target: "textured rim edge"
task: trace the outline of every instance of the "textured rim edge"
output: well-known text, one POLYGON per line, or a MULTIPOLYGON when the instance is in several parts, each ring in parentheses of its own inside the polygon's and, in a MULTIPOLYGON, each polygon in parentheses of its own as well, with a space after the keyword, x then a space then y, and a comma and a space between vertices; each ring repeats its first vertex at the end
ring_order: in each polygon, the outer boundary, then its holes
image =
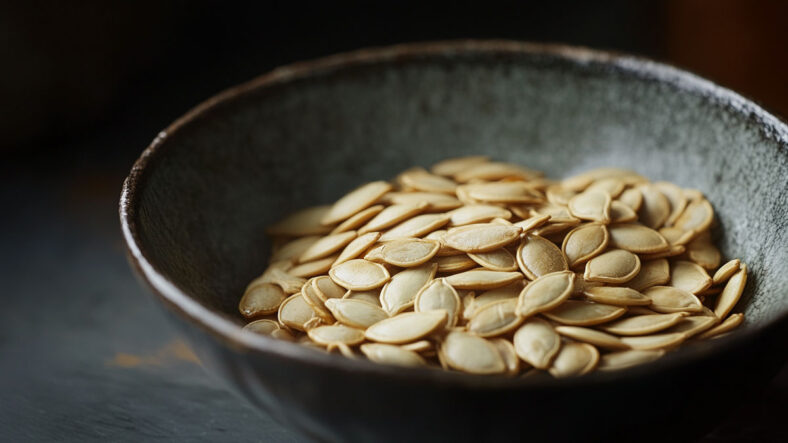
POLYGON ((686 92, 697 94, 746 116, 768 137, 788 149, 788 126, 753 102, 732 91, 692 74, 664 64, 633 56, 584 48, 553 44, 539 44, 502 40, 460 40, 406 44, 358 50, 280 67, 252 80, 221 92, 196 106, 159 133, 134 164, 123 184, 119 205, 120 222, 129 261, 155 295, 169 307, 210 333, 213 337, 233 347, 309 364, 328 367, 347 372, 360 372, 387 377, 474 388, 496 388, 527 387, 535 389, 578 384, 584 385, 639 377, 643 374, 672 369, 684 364, 724 352, 788 318, 788 312, 783 312, 764 324, 720 340, 712 346, 681 350, 649 364, 609 373, 594 373, 583 377, 563 379, 548 379, 484 377, 418 368, 402 368, 325 354, 275 339, 246 333, 226 315, 213 311, 192 298, 170 281, 150 263, 140 249, 135 217, 138 204, 137 188, 145 185, 146 172, 158 155, 170 134, 220 105, 243 96, 251 91, 268 88, 298 80, 321 76, 340 69, 358 66, 393 63, 432 56, 449 56, 453 54, 508 54, 549 55, 578 65, 597 64, 607 65, 629 76, 666 84, 686 92))

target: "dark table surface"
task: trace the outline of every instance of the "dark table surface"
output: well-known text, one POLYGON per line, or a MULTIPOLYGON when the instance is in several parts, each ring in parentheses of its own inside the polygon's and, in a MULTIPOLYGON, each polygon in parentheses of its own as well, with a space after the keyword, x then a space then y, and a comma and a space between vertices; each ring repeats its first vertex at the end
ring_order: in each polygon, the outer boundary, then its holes
MULTIPOLYGON (((122 178, 134 157, 121 155, 110 166, 104 163, 100 148, 94 157, 66 170, 20 166, 0 176, 0 275, 2 302, 0 309, 0 441, 231 441, 302 442, 304 437, 284 428, 225 389, 220 381, 204 371, 188 347, 128 268, 119 230, 116 205, 122 178)), ((703 442, 788 441, 788 429, 783 421, 788 414, 788 367, 764 391, 745 404, 730 404, 731 416, 703 442)), ((109 140, 95 136, 88 142, 101 147, 109 140)), ((31 165, 41 164, 39 159, 31 159, 31 165)))

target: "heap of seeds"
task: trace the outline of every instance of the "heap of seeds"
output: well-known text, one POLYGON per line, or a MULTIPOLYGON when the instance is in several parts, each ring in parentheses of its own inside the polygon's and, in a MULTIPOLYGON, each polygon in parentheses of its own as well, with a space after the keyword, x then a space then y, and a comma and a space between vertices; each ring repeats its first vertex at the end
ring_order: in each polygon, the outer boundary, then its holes
POLYGON ((685 342, 722 336, 743 322, 743 314, 730 314, 740 298, 747 280, 747 265, 735 259, 721 265, 721 252, 712 244, 709 229, 715 220, 712 207, 701 192, 666 182, 652 183, 634 172, 613 168, 597 169, 559 181, 545 179, 537 171, 476 156, 445 160, 428 169, 414 168, 403 172, 391 182, 377 181, 362 185, 331 205, 302 209, 268 228, 274 244, 269 269, 249 284, 238 306, 249 330, 355 358, 363 356, 377 363, 411 366, 431 366, 477 374, 528 375, 545 371, 556 377, 580 375, 596 370, 614 370, 652 361, 685 342))

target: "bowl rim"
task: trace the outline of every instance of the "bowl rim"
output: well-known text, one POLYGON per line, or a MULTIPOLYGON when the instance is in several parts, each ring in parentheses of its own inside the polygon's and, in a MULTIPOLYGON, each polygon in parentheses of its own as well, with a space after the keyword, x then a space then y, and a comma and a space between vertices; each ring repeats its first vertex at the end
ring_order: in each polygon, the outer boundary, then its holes
POLYGON ((496 55, 547 56, 576 65, 603 65, 629 76, 665 84, 689 93, 698 94, 743 115, 759 128, 765 137, 776 141, 782 149, 788 149, 788 125, 753 102, 730 90, 683 70, 644 58, 620 53, 559 44, 547 44, 502 40, 451 40, 445 41, 410 43, 362 49, 282 66, 244 83, 225 90, 197 105, 160 132, 135 162, 123 184, 119 205, 120 224, 130 264, 157 298, 173 311, 224 344, 241 351, 289 360, 294 364, 307 364, 350 373, 427 383, 477 389, 502 389, 521 388, 536 389, 618 382, 660 372, 673 371, 694 361, 718 355, 758 337, 764 331, 788 320, 788 309, 763 323, 715 341, 713 346, 697 346, 672 352, 667 356, 649 364, 611 372, 595 371, 587 376, 575 378, 482 376, 423 368, 402 368, 318 352, 299 345, 244 331, 241 326, 227 315, 213 310, 194 299, 157 269, 142 251, 137 223, 140 189, 145 186, 148 173, 166 148, 168 138, 180 129, 222 105, 230 103, 250 93, 300 80, 315 78, 353 67, 387 64, 392 65, 407 61, 456 55, 496 55))

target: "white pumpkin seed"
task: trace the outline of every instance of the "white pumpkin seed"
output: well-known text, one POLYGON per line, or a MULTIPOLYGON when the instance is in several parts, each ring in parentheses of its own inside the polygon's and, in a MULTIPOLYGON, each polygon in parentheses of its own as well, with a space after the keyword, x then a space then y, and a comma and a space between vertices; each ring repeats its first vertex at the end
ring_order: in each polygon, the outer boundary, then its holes
POLYGON ((284 245, 273 254, 272 253, 271 262, 282 261, 296 261, 298 257, 312 245, 322 237, 318 235, 310 235, 308 236, 304 236, 291 241, 284 245))
POLYGON ((522 228, 522 233, 527 233, 542 226, 552 219, 548 213, 543 215, 538 215, 532 216, 521 221, 512 224, 515 226, 522 228))
POLYGON ((605 323, 615 319, 623 315, 627 312, 626 308, 609 305, 578 300, 568 300, 549 311, 543 313, 543 315, 556 322, 567 325, 576 326, 590 326, 605 323))
POLYGON ((378 322, 368 328, 365 333, 367 339, 378 342, 392 344, 399 344, 412 342, 418 340, 435 332, 445 326, 448 315, 446 311, 440 310, 435 311, 415 312, 404 313, 378 322))
POLYGON ((508 332, 519 326, 523 319, 516 313, 517 299, 508 299, 488 304, 476 310, 473 316, 468 323, 468 330, 477 335, 483 337, 494 337, 508 332))
POLYGON ((426 365, 425 361, 420 355, 415 352, 404 349, 399 346, 375 343, 367 343, 360 346, 360 351, 370 360, 377 363, 401 366, 417 367, 426 365))
POLYGON ((671 213, 670 203, 667 198, 654 186, 644 185, 638 188, 642 194, 643 198, 642 204, 638 211, 638 217, 641 223, 650 228, 655 229, 661 228, 671 213))
POLYGON ((325 301, 325 306, 340 323, 356 328, 365 329, 381 320, 388 318, 388 315, 380 307, 364 301, 356 299, 343 299, 333 298, 325 301))
POLYGON ((312 284, 313 280, 310 280, 302 287, 301 294, 305 302, 310 306, 317 316, 321 319, 324 324, 330 324, 334 323, 334 319, 330 311, 325 307, 325 303, 320 297, 312 284))
POLYGON ((628 368, 653 361, 658 359, 665 354, 665 350, 628 350, 619 352, 609 353, 601 356, 597 369, 603 371, 619 370, 628 368))
POLYGON ((501 182, 470 184, 462 186, 462 191, 466 192, 469 197, 477 201, 495 203, 509 203, 513 204, 534 203, 540 203, 543 199, 542 195, 530 187, 527 183, 519 181, 501 182))
POLYGON ((384 205, 374 205, 359 212, 354 215, 335 227, 330 233, 335 234, 357 229, 366 223, 373 217, 380 213, 384 209, 384 205))
POLYGON ((358 237, 351 241, 342 251, 336 260, 333 264, 335 266, 358 257, 378 240, 381 234, 378 232, 369 232, 358 237))
POLYGON ((512 213, 507 209, 492 205, 475 204, 473 205, 467 205, 454 210, 448 213, 450 217, 450 226, 460 226, 488 222, 496 218, 508 219, 512 217, 512 213))
POLYGON ((699 233, 705 231, 711 224, 714 217, 714 213, 710 203, 705 199, 694 200, 689 203, 675 222, 674 226, 685 231, 693 231, 699 233))
POLYGON ((380 237, 380 241, 384 242, 400 238, 415 237, 420 237, 445 225, 449 220, 449 216, 445 214, 425 214, 418 215, 399 224, 387 231, 380 237))
POLYGON ((453 176, 468 168, 477 164, 489 162, 489 157, 485 156, 467 156, 465 157, 460 157, 443 160, 433 165, 431 171, 435 174, 446 176, 453 176))
POLYGON ((476 374, 498 374, 506 371, 507 367, 496 346, 486 339, 460 331, 450 331, 441 345, 440 351, 448 366, 456 370, 476 374))
POLYGON ((744 320, 744 315, 740 313, 735 313, 726 318, 722 323, 698 336, 699 339, 706 339, 714 337, 728 332, 734 329, 740 325, 744 320))
POLYGON ((559 184, 555 185, 548 186, 545 192, 547 200, 551 203, 559 205, 567 205, 569 200, 578 193, 570 189, 566 189, 559 184))
POLYGON ((688 338, 698 334, 710 328, 716 324, 718 320, 715 316, 699 315, 694 315, 692 316, 684 317, 679 323, 664 331, 667 333, 682 333, 688 338))
POLYGON ((287 216, 278 222, 268 227, 266 231, 271 235, 297 236, 314 235, 324 234, 330 232, 332 228, 321 223, 322 219, 330 211, 330 206, 316 206, 300 210, 287 216))
POLYGON ((568 205, 568 208, 572 216, 585 220, 597 221, 604 223, 609 223, 611 219, 610 215, 611 197, 608 193, 597 191, 586 191, 571 198, 568 205))
POLYGON ((564 238, 562 246, 562 250, 566 257, 570 268, 582 263, 599 254, 607 247, 609 239, 608 230, 604 225, 596 223, 587 223, 579 226, 571 230, 564 238))
POLYGON ((400 223, 420 213, 428 207, 428 203, 424 202, 409 204, 396 204, 386 207, 379 213, 362 227, 357 230, 360 235, 370 232, 380 231, 400 223))
POLYGON ((507 250, 502 248, 490 252, 468 253, 468 257, 480 265, 487 269, 495 271, 507 272, 518 271, 518 265, 515 257, 507 250))
POLYGON ((669 249, 670 245, 666 239, 655 230, 642 225, 629 223, 609 226, 610 246, 636 253, 645 254, 651 254, 664 251, 669 249))
POLYGON ((679 313, 665 314, 639 315, 616 320, 600 327, 605 331, 613 334, 631 336, 651 334, 668 328, 675 325, 688 315, 684 311, 679 313))
POLYGON ((445 194, 440 193, 418 192, 389 192, 381 198, 382 203, 397 205, 416 205, 427 204, 427 207, 421 212, 439 212, 448 211, 460 207, 463 203, 455 197, 445 194))
POLYGON ((304 263, 314 261, 330 255, 340 250, 350 243, 350 242, 358 236, 355 231, 348 231, 337 234, 329 235, 320 239, 302 253, 299 259, 299 263, 304 263))
POLYGON ((406 172, 400 175, 399 180, 402 184, 418 191, 453 194, 457 185, 453 180, 437 175, 431 174, 425 170, 418 168, 406 172))
POLYGON ((628 251, 620 249, 612 249, 591 259, 586 263, 584 277, 587 280, 608 283, 625 283, 632 279, 639 273, 641 266, 638 256, 628 251))
POLYGON ((651 304, 651 299, 639 292, 633 289, 625 287, 617 287, 599 286, 588 288, 582 292, 589 299, 598 303, 603 303, 620 306, 647 306, 651 304))
POLYGON ((428 340, 420 340, 415 342, 402 345, 398 346, 403 349, 415 352, 423 352, 430 351, 434 350, 434 346, 432 342, 428 340))
POLYGON ((361 291, 347 291, 342 298, 344 299, 357 300, 361 300, 379 307, 381 307, 380 300, 380 289, 373 289, 375 290, 361 291))
POLYGON ((530 279, 534 280, 542 276, 555 272, 568 270, 568 265, 566 257, 560 249, 553 243, 541 237, 528 234, 521 242, 518 248, 516 256, 520 270, 530 279))
POLYGON ((621 202, 617 200, 612 200, 610 210, 611 223, 623 223, 632 222, 637 220, 637 213, 632 208, 621 202))
POLYGON ((383 285, 390 279, 390 275, 386 268, 377 263, 361 259, 352 259, 330 269, 329 274, 333 281, 344 288, 356 291, 363 291, 377 288, 383 285))
POLYGON ((559 351, 561 347, 561 338, 550 325, 548 322, 538 318, 529 318, 515 333, 513 339, 513 343, 516 353, 522 360, 539 369, 548 369, 550 366, 554 357, 559 351))
POLYGON ((666 284, 670 279, 670 268, 669 263, 665 258, 653 260, 642 261, 641 268, 639 272, 633 279, 626 283, 626 285, 637 291, 642 291, 653 286, 666 284))
POLYGON ((526 286, 520 293, 518 299, 517 312, 521 317, 526 317, 555 308, 565 301, 573 292, 575 276, 571 271, 560 271, 542 276, 526 286))
POLYGON ((308 278, 324 274, 329 271, 329 270, 338 257, 338 253, 337 255, 332 255, 327 257, 297 265, 287 271, 291 275, 297 277, 308 278))
POLYGON ((521 231, 519 227, 488 223, 463 226, 450 229, 444 237, 446 244, 451 247, 461 251, 474 253, 491 251, 502 247, 518 239, 521 231))
POLYGON ((627 349, 630 347, 623 343, 618 337, 593 329, 574 326, 568 326, 560 325, 555 327, 556 332, 563 336, 604 348, 609 349, 627 349))
POLYGON ((566 343, 562 347, 554 359, 552 365, 549 369, 550 374, 557 378, 583 375, 592 371, 596 366, 599 360, 599 353, 595 347, 589 344, 583 343, 566 343))
POLYGON ((440 278, 432 281, 421 289, 417 294, 415 298, 414 307, 415 311, 419 312, 442 309, 448 313, 447 327, 456 325, 460 312, 461 306, 461 301, 455 289, 447 283, 445 278, 440 278))
POLYGON ((640 350, 647 350, 670 349, 682 343, 687 338, 686 334, 675 332, 673 333, 665 333, 652 335, 628 337, 621 338, 622 341, 633 349, 640 350))
POLYGON ((382 260, 390 264, 401 267, 411 267, 420 265, 431 259, 438 251, 440 247, 440 243, 435 240, 411 239, 399 239, 384 244, 380 252, 382 260))
POLYGON ((281 329, 279 325, 276 321, 268 319, 261 319, 249 323, 243 327, 243 329, 252 332, 264 335, 271 335, 272 332, 276 330, 281 329))
POLYGON ((324 225, 329 225, 343 221, 349 218, 364 209, 370 206, 382 196, 392 189, 392 185, 384 181, 374 181, 361 186, 347 194, 335 202, 327 213, 322 217, 321 222, 324 225))
POLYGON ((712 278, 713 285, 717 285, 721 284, 725 282, 737 272, 740 268, 741 261, 738 259, 733 259, 726 263, 717 270, 712 278))
POLYGON ((278 316, 278 321, 287 327, 301 331, 306 331, 306 323, 312 320, 320 321, 313 309, 308 305, 300 293, 291 296, 284 300, 279 307, 278 316))
POLYGON ((662 181, 654 183, 654 187, 663 194, 669 203, 670 209, 670 213, 665 221, 665 225, 670 226, 674 223, 683 212, 688 202, 683 190, 679 187, 672 183, 662 181))
POLYGON ((608 178, 602 178, 595 181, 586 188, 584 192, 594 191, 607 193, 612 198, 618 197, 624 189, 625 185, 623 181, 614 177, 610 177, 608 178))
POLYGON ((666 239, 671 246, 684 246, 691 241, 695 234, 693 231, 684 231, 678 228, 672 227, 663 227, 659 229, 659 233, 666 239))
POLYGON ((516 272, 504 272, 492 271, 484 269, 475 269, 448 276, 446 279, 449 284, 457 289, 472 289, 476 290, 491 289, 501 287, 523 279, 522 273, 516 272))
POLYGON ((496 348, 506 367, 506 371, 507 375, 517 375, 520 371, 521 366, 519 357, 517 355, 513 345, 509 340, 501 338, 497 338, 489 340, 496 348))
POLYGON ((507 299, 517 299, 523 288, 523 279, 509 285, 483 292, 477 296, 473 296, 471 292, 469 297, 463 298, 463 305, 464 307, 463 318, 468 320, 474 316, 477 310, 488 304, 507 299))
POLYGON ((517 178, 530 179, 535 178, 541 175, 540 173, 515 165, 505 163, 493 162, 488 162, 484 163, 478 163, 470 166, 454 175, 454 179, 459 182, 464 183, 475 179, 491 181, 494 180, 499 180, 507 178, 517 178))
POLYGON ((468 270, 476 267, 477 263, 465 254, 458 255, 438 257, 435 261, 438 264, 437 273, 458 272, 468 270))
POLYGON ((645 290, 644 294, 651 299, 652 303, 649 308, 655 311, 664 313, 683 312, 698 312, 702 311, 702 305, 699 299, 693 294, 689 292, 675 287, 667 286, 654 286, 645 290))
POLYGON ((722 258, 720 251, 711 243, 709 233, 707 231, 688 243, 686 247, 687 256, 694 262, 706 269, 716 269, 719 265, 722 258))
POLYGON ((643 200, 643 195, 638 189, 633 188, 624 190, 620 196, 618 197, 618 201, 630 207, 633 211, 637 212, 640 208, 642 204, 643 200))
POLYGON ((747 266, 743 262, 740 266, 740 270, 733 275, 727 282, 722 292, 719 296, 714 311, 715 315, 720 318, 725 318, 728 314, 735 306, 741 297, 747 280, 747 266))
POLYGON ((694 294, 698 294, 709 288, 712 284, 712 280, 704 268, 692 262, 678 260, 671 263, 671 276, 668 285, 675 287, 694 294))
POLYGON ((277 312, 280 305, 287 296, 280 286, 270 283, 263 283, 247 288, 239 304, 239 309, 242 315, 248 319, 277 312))
POLYGON ((308 336, 315 342, 322 345, 333 345, 344 344, 350 346, 358 344, 364 341, 364 331, 359 329, 341 325, 325 325, 308 330, 308 336))
POLYGON ((381 291, 380 299, 382 308, 392 316, 412 306, 416 296, 421 288, 423 288, 434 276, 437 270, 437 264, 433 263, 426 263, 419 266, 406 269, 394 275, 388 283, 387 282, 381 291))

